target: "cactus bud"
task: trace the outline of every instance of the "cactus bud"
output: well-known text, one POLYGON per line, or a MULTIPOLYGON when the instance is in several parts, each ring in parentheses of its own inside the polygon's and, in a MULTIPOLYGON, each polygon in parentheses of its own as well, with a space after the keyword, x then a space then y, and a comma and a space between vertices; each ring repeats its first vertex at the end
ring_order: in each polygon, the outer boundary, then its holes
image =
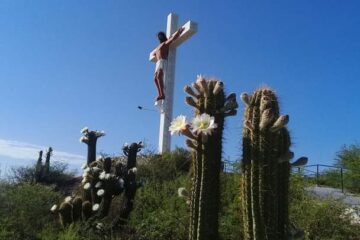
POLYGON ((217 81, 213 90, 213 94, 216 95, 223 89, 223 82, 219 81, 217 81))
POLYGON ((277 119, 273 125, 270 130, 273 132, 275 132, 279 130, 285 126, 289 121, 289 115, 284 115, 282 116, 281 116, 277 119))
POLYGON ((187 104, 193 107, 198 108, 198 107, 195 101, 192 97, 186 97, 185 100, 187 104))
POLYGON ((253 131, 254 129, 254 128, 250 121, 246 120, 248 121, 244 121, 244 128, 245 126, 248 130, 253 131))
POLYGON ((302 157, 296 160, 296 161, 291 164, 292 167, 293 165, 293 167, 306 165, 308 161, 308 158, 306 157, 302 157))
POLYGON ((260 106, 260 112, 263 112, 265 109, 269 108, 270 104, 271 104, 271 100, 269 96, 264 95, 261 97, 260 106))
POLYGON ((282 163, 287 162, 293 158, 294 157, 294 153, 290 151, 287 152, 281 156, 280 157, 278 160, 278 163, 282 163))
POLYGON ((200 86, 196 83, 192 83, 192 87, 197 90, 198 94, 201 95, 202 94, 202 90, 200 86))
POLYGON ((186 85, 184 88, 184 91, 191 96, 195 98, 198 98, 198 96, 193 90, 190 86, 186 85))
POLYGON ((196 142, 192 141, 194 140, 186 139, 186 145, 190 148, 195 149, 193 150, 197 149, 197 145, 196 142))
POLYGON ((209 91, 207 83, 205 79, 201 77, 201 79, 200 77, 197 81, 197 84, 200 85, 201 88, 203 92, 205 97, 208 97, 209 95, 209 91))
POLYGON ((269 125, 273 119, 273 116, 272 109, 267 109, 261 114, 261 118, 259 126, 261 131, 262 131, 269 126, 269 125))
POLYGON ((250 105, 250 96, 246 93, 242 93, 240 96, 241 100, 247 105, 250 105))

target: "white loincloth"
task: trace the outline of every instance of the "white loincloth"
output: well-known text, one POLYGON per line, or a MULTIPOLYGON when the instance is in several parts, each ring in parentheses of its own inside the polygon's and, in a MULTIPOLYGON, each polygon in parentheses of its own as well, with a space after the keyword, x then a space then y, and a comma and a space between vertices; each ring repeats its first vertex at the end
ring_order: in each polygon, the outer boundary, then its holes
POLYGON ((165 77, 165 73, 167 69, 167 59, 159 59, 156 63, 155 74, 158 70, 162 69, 164 74, 165 77))

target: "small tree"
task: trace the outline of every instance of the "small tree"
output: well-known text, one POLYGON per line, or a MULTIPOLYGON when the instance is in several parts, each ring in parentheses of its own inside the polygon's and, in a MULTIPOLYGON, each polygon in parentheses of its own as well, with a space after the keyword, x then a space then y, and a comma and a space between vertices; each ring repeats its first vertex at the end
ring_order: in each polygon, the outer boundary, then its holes
POLYGON ((335 157, 336 165, 338 166, 347 169, 344 173, 346 188, 349 188, 348 189, 356 192, 360 192, 360 145, 356 143, 357 144, 346 145, 342 146, 342 147, 336 154, 336 159, 335 157))

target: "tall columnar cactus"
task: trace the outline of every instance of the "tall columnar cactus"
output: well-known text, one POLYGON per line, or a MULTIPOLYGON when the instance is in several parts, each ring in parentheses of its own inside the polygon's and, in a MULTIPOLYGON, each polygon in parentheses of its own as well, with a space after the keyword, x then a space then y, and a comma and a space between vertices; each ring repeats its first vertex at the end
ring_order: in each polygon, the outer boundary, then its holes
MULTIPOLYGON (((241 191, 243 226, 243 239, 254 240, 277 240, 288 239, 290 227, 288 213, 288 200, 290 169, 291 165, 289 161, 295 155, 289 150, 291 143, 289 132, 285 127, 289 120, 289 115, 280 115, 277 97, 273 91, 267 88, 263 88, 256 91, 251 95, 245 93, 240 96, 246 105, 244 119, 243 138, 242 183, 241 191)), ((293 164, 298 164, 305 158, 303 158, 293 164)))
POLYGON ((48 150, 46 153, 46 157, 44 169, 44 177, 47 178, 49 174, 50 168, 50 159, 52 155, 53 150, 50 146, 48 150))
POLYGON ((40 180, 42 176, 43 169, 42 160, 43 151, 41 151, 43 150, 39 151, 39 155, 35 168, 35 182, 40 182, 40 180))
POLYGON ((84 135, 80 138, 80 142, 82 142, 88 145, 87 159, 87 163, 88 165, 95 161, 96 159, 96 149, 97 139, 105 135, 104 131, 91 131, 86 127, 84 127, 81 131, 81 133, 84 135))
POLYGON ((138 143, 133 143, 130 145, 125 144, 123 148, 123 152, 127 158, 127 164, 124 173, 123 171, 124 181, 124 189, 125 187, 124 197, 118 217, 116 217, 112 223, 112 227, 120 226, 125 224, 129 218, 131 211, 133 210, 136 191, 137 191, 138 185, 136 181, 136 172, 137 174, 136 162, 137 154, 143 147, 142 141, 138 143))
POLYGON ((185 141, 189 147, 193 149, 192 186, 190 200, 190 217, 189 240, 214 240, 218 239, 218 219, 220 200, 220 188, 219 177, 221 168, 222 138, 225 117, 235 115, 238 106, 236 100, 236 94, 231 94, 226 97, 223 90, 223 82, 216 80, 205 80, 203 77, 199 76, 196 82, 189 86, 185 86, 184 91, 191 96, 186 97, 186 103, 195 108, 195 117, 190 125, 187 123, 184 116, 180 116, 173 121, 169 130, 173 133, 181 133, 189 138, 185 141))
POLYGON ((48 150, 46 153, 46 157, 45 164, 42 164, 42 159, 43 151, 39 151, 39 155, 35 168, 35 172, 34 176, 36 184, 37 183, 51 183, 51 179, 49 179, 50 165, 50 161, 52 154, 53 149, 50 146, 48 150))

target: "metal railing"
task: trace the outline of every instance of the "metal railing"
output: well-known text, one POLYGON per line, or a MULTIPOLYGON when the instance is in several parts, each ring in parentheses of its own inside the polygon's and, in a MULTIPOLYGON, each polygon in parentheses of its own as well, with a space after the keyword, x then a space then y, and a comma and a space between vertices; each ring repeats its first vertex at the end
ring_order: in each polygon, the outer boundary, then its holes
MULTIPOLYGON (((322 179, 320 178, 327 175, 332 174, 335 176, 337 175, 335 174, 339 174, 339 179, 338 179, 340 187, 341 187, 341 190, 343 193, 345 188, 344 183, 344 174, 349 171, 356 172, 360 174, 360 170, 352 169, 345 168, 336 166, 320 164, 316 164, 312 165, 307 165, 299 167, 295 167, 293 168, 293 172, 303 173, 304 177, 314 178, 315 180, 316 185, 320 185, 322 179), (331 172, 330 169, 334 169, 336 171, 331 172)), ((360 183, 360 178, 359 180, 359 185, 360 183)))

